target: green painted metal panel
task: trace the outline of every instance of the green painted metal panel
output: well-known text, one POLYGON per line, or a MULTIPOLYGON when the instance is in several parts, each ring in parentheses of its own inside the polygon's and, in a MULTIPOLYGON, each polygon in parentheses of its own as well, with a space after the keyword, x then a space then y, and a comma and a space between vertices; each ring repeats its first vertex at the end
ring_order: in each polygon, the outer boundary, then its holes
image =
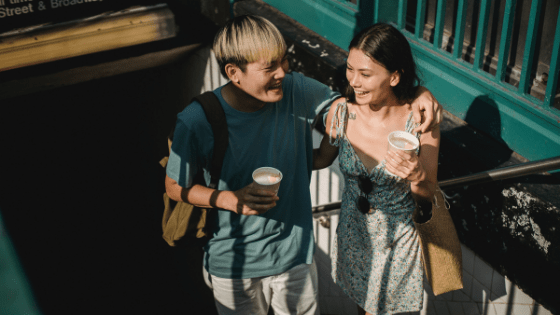
MULTIPOLYGON (((496 81, 495 77, 481 70, 484 54, 491 1, 481 0, 476 42, 476 50, 474 66, 461 59, 461 49, 455 49, 451 56, 422 39, 423 23, 417 19, 416 29, 414 34, 400 28, 410 41, 420 69, 424 73, 425 84, 434 94, 447 110, 507 144, 514 151, 531 160, 536 160, 556 156, 560 150, 560 111, 549 106, 552 100, 548 99, 549 105, 543 108, 541 101, 529 95, 517 91, 513 86, 496 81), (499 122, 492 120, 483 112, 478 114, 478 118, 472 116, 473 104, 487 104, 487 108, 493 111, 499 122)), ((394 23, 398 22, 399 6, 400 2, 375 0, 361 1, 354 7, 344 6, 337 2, 326 0, 265 0, 270 4, 345 50, 354 34, 362 28, 376 21, 394 23)), ((455 40, 462 40, 453 47, 462 47, 467 0, 458 0, 458 17, 455 40)), ((558 56, 560 47, 560 20, 555 37, 553 56, 558 56)), ((546 89, 556 89, 559 77, 551 75, 546 89)), ((419 0, 420 6, 415 13, 424 19, 426 0, 419 0)), ((551 65, 551 73, 558 72, 559 62, 558 58, 553 58, 551 65)))
POLYGON ((37 315, 41 314, 35 302, 32 292, 18 258, 15 249, 13 248, 11 240, 5 228, 0 211, 0 314, 16 314, 37 315))
POLYGON ((512 32, 515 15, 515 10, 516 0, 507 0, 505 5, 504 16, 502 26, 502 31, 500 41, 499 56, 497 68, 496 79, 499 83, 505 80, 506 70, 508 63, 512 32))
POLYGON ((530 16, 529 19, 532 23, 529 23, 525 41, 525 45, 523 58, 522 69, 520 80, 519 93, 528 93, 531 85, 532 64, 535 53, 538 36, 538 27, 539 26, 543 0, 533 0, 531 4, 530 16))
POLYGON ((452 61, 444 55, 431 51, 421 44, 414 41, 411 35, 407 34, 425 85, 443 105, 445 109, 477 128, 508 145, 511 149, 530 160, 535 160, 557 156, 560 151, 560 121, 546 112, 536 110, 530 102, 498 84, 490 77, 473 73, 468 62, 460 61, 452 61))
POLYGON ((359 18, 368 18, 366 17, 358 16, 357 11, 349 6, 345 6, 337 2, 325 0, 298 0, 296 5, 292 1, 279 0, 266 0, 265 2, 276 8, 325 38, 342 48, 347 50, 349 44, 356 32, 356 24, 360 24, 359 18))
POLYGON ((375 23, 376 15, 375 13, 377 12, 376 7, 377 6, 375 2, 370 0, 366 0, 362 1, 357 1, 356 4, 351 3, 347 2, 352 9, 356 11, 356 22, 354 26, 355 30, 358 30, 373 24, 375 23))
POLYGON ((398 2, 396 1, 377 0, 378 4, 379 13, 378 22, 391 23, 396 24, 398 20, 399 6, 398 2))
POLYGON ((549 74, 550 72, 549 79, 547 85, 544 102, 544 107, 547 109, 551 109, 554 102, 555 96, 557 90, 560 68, 560 9, 557 20, 557 21, 552 52, 552 56, 551 60, 549 74))
POLYGON ((437 4, 436 17, 435 29, 434 38, 434 48, 438 49, 442 47, 443 33, 445 23, 446 1, 447 0, 438 0, 437 4))

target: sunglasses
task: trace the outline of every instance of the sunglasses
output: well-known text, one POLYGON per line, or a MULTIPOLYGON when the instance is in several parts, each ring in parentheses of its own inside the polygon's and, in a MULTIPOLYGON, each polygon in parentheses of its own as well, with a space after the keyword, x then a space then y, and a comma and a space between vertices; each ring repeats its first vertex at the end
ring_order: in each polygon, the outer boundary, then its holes
POLYGON ((370 212, 370 205, 367 196, 373 189, 373 184, 368 178, 364 176, 360 176, 358 179, 358 185, 360 189, 366 196, 360 195, 360 196, 357 201, 357 206, 360 211, 365 214, 370 212))

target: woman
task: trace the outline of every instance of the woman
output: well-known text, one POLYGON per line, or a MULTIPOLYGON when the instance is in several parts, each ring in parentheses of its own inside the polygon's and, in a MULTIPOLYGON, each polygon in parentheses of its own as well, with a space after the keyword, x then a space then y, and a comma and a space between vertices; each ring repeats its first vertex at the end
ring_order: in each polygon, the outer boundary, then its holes
POLYGON ((422 310, 423 290, 423 269, 418 236, 411 218, 417 203, 432 200, 436 186, 440 135, 438 127, 422 134, 416 133, 411 111, 411 103, 418 88, 419 81, 410 47, 406 39, 397 29, 387 24, 376 24, 359 32, 350 43, 346 74, 349 84, 345 98, 340 98, 333 103, 327 117, 327 135, 323 138, 320 148, 314 151, 314 169, 326 168, 339 155, 340 168, 345 177, 345 187, 333 253, 332 279, 358 304, 360 311, 369 314, 392 314, 422 310), (416 153, 388 151, 388 134, 398 129, 413 133, 419 140, 420 146, 416 153))

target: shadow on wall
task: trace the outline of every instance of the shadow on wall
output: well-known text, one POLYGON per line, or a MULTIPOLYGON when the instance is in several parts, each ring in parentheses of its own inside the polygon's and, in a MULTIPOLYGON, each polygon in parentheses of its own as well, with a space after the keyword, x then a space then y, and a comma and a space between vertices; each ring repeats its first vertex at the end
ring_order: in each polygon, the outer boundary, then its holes
POLYGON ((482 95, 475 98, 467 111, 465 118, 465 122, 477 129, 482 130, 495 140, 497 141, 500 147, 500 150, 497 149, 492 152, 492 159, 488 159, 488 169, 492 169, 496 168, 509 160, 513 152, 502 138, 501 133, 502 128, 501 121, 500 112, 495 101, 486 95, 482 95))
MULTIPOLYGON (((459 126, 449 130, 442 130, 438 177, 442 179, 453 178, 498 168, 510 159, 512 152, 501 138, 501 123, 500 114, 496 104, 489 96, 478 96, 472 103, 467 112, 465 121, 479 130, 483 130, 497 141, 488 141, 487 136, 478 131, 474 132, 468 125, 459 126)), ((484 254, 504 255, 508 249, 503 242, 504 234, 496 231, 503 225, 501 213, 504 198, 502 194, 503 183, 499 182, 487 183, 446 190, 451 206, 450 213, 453 218, 461 242, 481 256, 487 261, 492 262, 484 254)), ((490 291, 494 292, 494 299, 506 295, 505 280, 492 282, 492 271, 488 272, 486 276, 474 276, 479 271, 465 267, 464 281, 470 298, 475 301, 486 302, 490 299, 490 291)))

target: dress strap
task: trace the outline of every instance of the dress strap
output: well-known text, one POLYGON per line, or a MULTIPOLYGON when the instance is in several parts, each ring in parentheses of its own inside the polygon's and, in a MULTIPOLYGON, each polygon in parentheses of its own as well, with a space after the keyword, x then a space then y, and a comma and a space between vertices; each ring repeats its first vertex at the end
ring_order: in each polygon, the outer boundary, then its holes
POLYGON ((410 133, 414 134, 418 139, 420 135, 421 134, 417 132, 413 132, 414 128, 415 128, 420 125, 420 123, 416 123, 414 120, 412 111, 410 111, 409 116, 406 123, 405 130, 410 133))
POLYGON ((346 128, 347 120, 347 101, 343 102, 339 102, 336 106, 335 113, 334 113, 329 133, 329 143, 334 146, 339 146, 341 140, 344 135, 344 132, 346 128), (333 138, 332 136, 333 128, 336 132, 336 138, 333 138))

